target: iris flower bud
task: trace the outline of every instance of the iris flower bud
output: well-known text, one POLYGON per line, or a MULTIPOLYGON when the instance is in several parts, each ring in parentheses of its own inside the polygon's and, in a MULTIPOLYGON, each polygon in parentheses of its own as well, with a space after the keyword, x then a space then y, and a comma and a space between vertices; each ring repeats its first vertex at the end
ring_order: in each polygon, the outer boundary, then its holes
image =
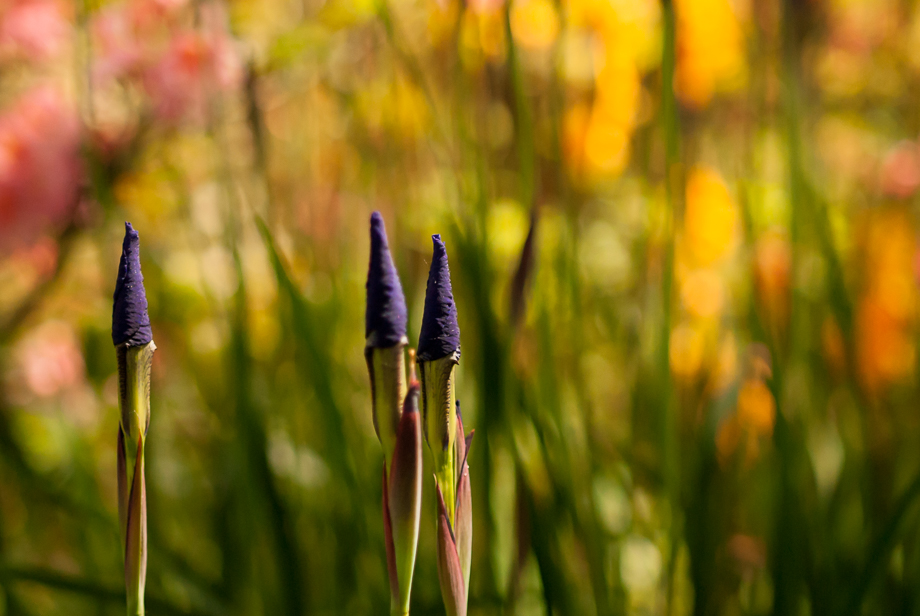
POLYGON ((412 370, 411 383, 407 389, 405 359, 407 310, 399 278, 390 253, 382 216, 376 212, 371 217, 371 250, 367 281, 366 330, 365 355, 371 380, 374 425, 384 451, 384 464, 382 481, 384 529, 391 594, 391 615, 408 616, 419 531, 422 485, 421 421, 418 410, 420 387, 412 370))
POLYGON ((407 313, 405 300, 399 278, 389 250, 384 222, 378 211, 371 215, 370 235, 371 243, 370 261, 366 286, 367 295, 366 314, 366 340, 365 355, 371 382, 374 426, 384 451, 388 466, 395 446, 395 437, 406 392, 405 362, 404 349, 407 343, 406 332, 407 313))
POLYGON ((112 338, 116 349, 119 386, 120 423, 117 441, 117 464, 120 531, 125 551, 124 561, 128 616, 144 616, 144 595, 147 560, 147 525, 146 492, 144 473, 144 448, 150 421, 150 376, 153 354, 156 348, 153 342, 139 254, 139 235, 127 222, 113 302, 112 338), (133 474, 129 483, 128 476, 128 444, 132 445, 133 463, 133 474))
POLYGON ((433 253, 428 278, 424 311, 418 347, 418 359, 422 390, 422 404, 427 443, 432 454, 435 474, 447 504, 451 523, 453 523, 453 514, 456 495, 454 450, 456 437, 455 388, 454 368, 459 364, 460 350, 459 330, 456 308, 453 297, 446 249, 440 235, 433 235, 433 253))

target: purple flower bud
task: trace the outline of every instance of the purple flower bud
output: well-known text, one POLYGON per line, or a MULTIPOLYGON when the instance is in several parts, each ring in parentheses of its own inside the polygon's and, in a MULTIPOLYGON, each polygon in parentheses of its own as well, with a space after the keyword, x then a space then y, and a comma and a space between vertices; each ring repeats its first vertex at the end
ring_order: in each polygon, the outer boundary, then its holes
POLYGON ((398 275, 390 253, 383 219, 379 212, 374 212, 371 217, 371 244, 370 261, 366 286, 367 301, 366 306, 366 338, 368 347, 383 348, 391 347, 400 343, 406 335, 407 313, 405 299, 398 275))
POLYGON ((452 293, 446 249, 440 235, 432 235, 434 249, 428 278, 423 318, 417 352, 418 361, 430 361, 449 356, 460 349, 460 334, 457 319, 457 312, 452 293))
POLYGON ((112 333, 113 343, 117 346, 124 344, 132 347, 145 345, 152 341, 152 332, 148 312, 148 305, 144 287, 139 255, 139 236, 130 223, 125 222, 126 230, 114 296, 112 333))

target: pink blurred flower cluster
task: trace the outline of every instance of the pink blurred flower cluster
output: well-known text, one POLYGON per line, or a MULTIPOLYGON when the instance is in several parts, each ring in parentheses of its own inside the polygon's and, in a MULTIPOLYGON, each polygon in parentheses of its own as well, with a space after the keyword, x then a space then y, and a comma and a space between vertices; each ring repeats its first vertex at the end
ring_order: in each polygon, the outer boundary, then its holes
MULTIPOLYGON (((228 20, 222 5, 216 1, 164 0, 129 0, 102 8, 91 17, 93 78, 96 90, 120 86, 142 93, 144 109, 141 114, 168 128, 186 121, 202 123, 213 95, 237 89, 242 80, 242 64, 228 31, 228 20)), ((76 105, 53 85, 38 85, 27 91, 0 113, 0 253, 30 243, 50 228, 61 227, 76 204, 82 175, 81 152, 81 124, 76 105)), ((0 63, 70 62, 68 46, 73 34, 71 5, 64 0, 0 0, 0 63)), ((105 119, 90 129, 91 143, 105 142, 105 119)))
POLYGON ((65 12, 65 8, 60 0, 6 0, 0 3, 0 58, 13 59, 46 60, 61 53, 71 31, 69 19, 65 12))
POLYGON ((31 242, 47 228, 63 221, 76 205, 80 179, 80 124, 75 110, 55 88, 43 86, 28 92, 0 115, 0 249, 7 249, 31 242))
POLYGON ((233 90, 241 83, 242 65, 227 28, 227 18, 222 6, 214 1, 193 5, 185 0, 131 0, 123 4, 107 7, 96 18, 93 25, 95 52, 94 76, 97 82, 104 85, 113 82, 139 86, 148 99, 157 119, 168 124, 174 124, 184 119, 199 121, 205 117, 208 102, 214 94, 233 90))

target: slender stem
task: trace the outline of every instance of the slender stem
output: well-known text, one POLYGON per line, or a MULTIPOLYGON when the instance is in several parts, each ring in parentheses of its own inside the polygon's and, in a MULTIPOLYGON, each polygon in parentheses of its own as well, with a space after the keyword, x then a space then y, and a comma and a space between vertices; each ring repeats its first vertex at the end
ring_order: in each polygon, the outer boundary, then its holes
POLYGON ((665 142, 665 182, 666 208, 663 233, 665 241, 661 285, 662 316, 657 360, 660 416, 659 423, 665 489, 671 504, 671 551, 667 569, 667 613, 671 613, 677 550, 680 544, 681 526, 678 519, 679 499, 678 485, 676 416, 673 409, 669 358, 670 354, 671 309, 674 271, 674 237, 675 215, 678 188, 679 142, 679 124, 673 86, 676 60, 676 20, 672 0, 662 0, 663 32, 662 81, 661 85, 662 107, 662 124, 665 142))

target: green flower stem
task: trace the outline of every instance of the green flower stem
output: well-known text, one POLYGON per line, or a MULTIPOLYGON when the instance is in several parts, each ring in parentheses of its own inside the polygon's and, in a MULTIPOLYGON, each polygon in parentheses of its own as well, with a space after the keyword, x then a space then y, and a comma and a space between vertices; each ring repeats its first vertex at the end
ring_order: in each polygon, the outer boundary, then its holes
POLYGON ((128 616, 145 616, 144 595, 147 560, 147 519, 145 473, 145 443, 150 421, 150 373, 155 345, 152 341, 145 345, 139 346, 122 345, 117 347, 119 382, 120 427, 118 437, 118 464, 119 514, 124 550, 124 566, 128 616), (127 443, 135 443, 133 473, 129 481, 127 443))
POLYGON ((374 425, 385 456, 387 470, 391 466, 393 452, 395 448, 396 434, 403 402, 407 391, 405 352, 406 342, 386 348, 367 347, 365 352, 368 369, 371 378, 374 425))
POLYGON ((451 524, 453 525, 456 499, 456 484, 455 459, 456 437, 455 368, 459 362, 454 355, 419 363, 423 395, 424 422, 428 445, 432 455, 434 473, 443 495, 451 524))

